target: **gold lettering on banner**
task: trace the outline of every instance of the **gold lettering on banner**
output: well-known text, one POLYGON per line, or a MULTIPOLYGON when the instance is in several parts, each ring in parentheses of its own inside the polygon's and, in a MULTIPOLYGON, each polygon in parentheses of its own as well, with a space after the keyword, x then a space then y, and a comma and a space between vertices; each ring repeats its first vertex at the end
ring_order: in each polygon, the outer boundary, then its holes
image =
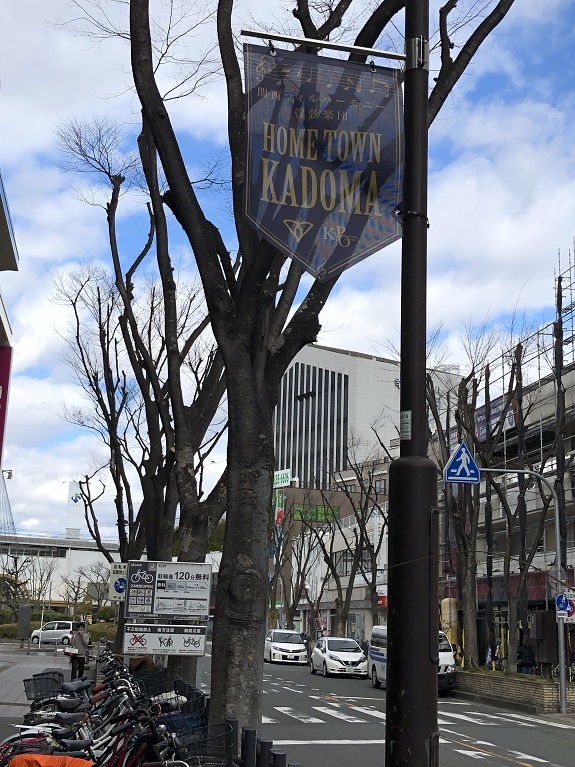
MULTIPOLYGON (((319 206, 326 212, 336 211, 349 215, 378 216, 385 215, 380 209, 378 198, 379 189, 377 172, 369 168, 370 164, 380 163, 382 156, 382 134, 377 132, 347 130, 340 128, 318 128, 277 126, 270 122, 263 122, 261 170, 262 184, 261 201, 291 208, 312 209, 319 206), (312 163, 318 159, 318 142, 321 135, 323 159, 334 165, 335 169, 325 168, 320 173, 312 163), (341 163, 349 163, 349 169, 341 167, 341 163)), ((286 225, 296 219, 286 218, 286 225)))
POLYGON ((282 126, 278 127, 271 123, 263 122, 263 152, 285 156, 295 157, 300 159, 317 160, 317 150, 315 144, 319 132, 318 129, 301 129, 291 128, 287 129, 282 126))
POLYGON ((357 214, 361 214, 360 205, 361 198, 360 193, 361 171, 355 171, 351 185, 348 185, 348 172, 339 170, 341 194, 340 192, 340 202, 339 211, 343 213, 352 211, 357 214))
POLYGON ((268 158, 262 158, 263 168, 263 173, 262 194, 261 199, 262 201, 278 203, 278 201, 273 183, 273 177, 278 165, 278 161, 269 160, 268 158), (267 196, 271 191, 271 197, 267 196))
POLYGON ((342 169, 335 171, 324 169, 318 177, 314 167, 300 164, 295 175, 293 165, 287 165, 283 177, 277 178, 278 161, 262 157, 262 186, 261 201, 273 203, 291 208, 310 209, 318 204, 327 212, 333 211, 337 206, 338 213, 377 216, 383 215, 379 208, 378 195, 378 181, 376 172, 372 171, 362 184, 362 173, 359 169, 352 173, 342 169))
POLYGON ((331 162, 337 158, 341 161, 347 160, 350 155, 355 162, 381 162, 381 133, 369 133, 343 130, 325 129, 323 133, 324 137, 327 141, 327 160, 331 162))
POLYGON ((317 202, 318 184, 316 175, 309 166, 301 166, 301 180, 302 192, 301 207, 306 209, 314 207, 317 202))

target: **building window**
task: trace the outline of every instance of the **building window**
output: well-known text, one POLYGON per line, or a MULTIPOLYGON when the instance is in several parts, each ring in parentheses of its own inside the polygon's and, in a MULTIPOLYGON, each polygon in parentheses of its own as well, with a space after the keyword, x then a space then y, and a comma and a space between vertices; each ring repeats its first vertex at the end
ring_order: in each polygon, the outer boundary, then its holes
POLYGON ((374 483, 374 488, 376 493, 381 494, 386 494, 386 479, 376 479, 374 483))
MULTIPOLYGON (((341 576, 347 576, 351 574, 354 558, 354 553, 346 549, 346 550, 338 552, 334 555, 334 561, 336 572, 341 576)), ((362 554, 362 561, 358 570, 360 573, 362 569, 366 571, 370 569, 371 560, 369 552, 365 551, 362 554)))
POLYGON ((353 483, 352 483, 344 485, 347 492, 353 493, 357 492, 357 485, 353 483))

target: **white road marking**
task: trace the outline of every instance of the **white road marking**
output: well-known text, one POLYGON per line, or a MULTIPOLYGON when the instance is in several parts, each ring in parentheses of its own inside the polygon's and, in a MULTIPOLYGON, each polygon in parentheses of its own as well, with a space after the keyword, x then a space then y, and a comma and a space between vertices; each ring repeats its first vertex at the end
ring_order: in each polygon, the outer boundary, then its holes
POLYGON ((496 726, 498 725, 490 722, 483 722, 471 717, 461 714, 442 711, 442 715, 470 722, 477 725, 482 726, 496 726))
POLYGON ((320 712, 351 723, 365 723, 365 719, 354 717, 339 711, 326 707, 320 707, 314 706, 313 709, 320 712))
POLYGON ((279 707, 275 706, 274 709, 291 717, 298 720, 299 722, 313 724, 325 723, 325 720, 306 714, 290 707, 279 707))
POLYGON ((517 751, 509 750, 509 753, 513 754, 519 758, 526 759, 537 762, 547 764, 549 763, 548 760, 543 759, 517 751))
MULTIPOLYGON (((547 726, 555 727, 565 729, 575 729, 575 726, 548 720, 544 720, 535 718, 530 715, 529 716, 530 721, 547 726)), ((513 719, 524 719, 525 714, 515 714, 507 712, 499 716, 506 716, 513 717, 513 719)))
POLYGON ((303 694, 303 692, 304 691, 295 689, 285 686, 284 685, 283 689, 288 691, 300 694, 303 694))
POLYGON ((483 759, 485 755, 480 753, 476 751, 469 751, 462 749, 452 749, 456 752, 476 759, 483 759))
POLYGON ((477 716, 481 716, 489 719, 493 719, 497 721, 506 720, 514 724, 525 727, 535 727, 535 725, 527 722, 519 721, 513 719, 509 719, 505 716, 500 714, 498 715, 494 715, 481 712, 466 712, 469 714, 476 713, 477 716))
POLYGON ((386 713, 378 711, 374 709, 370 709, 356 706, 353 706, 353 711, 380 719, 386 720, 386 713))
POLYGON ((496 744, 486 741, 478 740, 476 740, 472 742, 475 745, 481 745, 491 747, 497 747, 496 744))
POLYGON ((280 723, 276 720, 272 718, 266 716, 262 716, 262 724, 277 724, 280 723))

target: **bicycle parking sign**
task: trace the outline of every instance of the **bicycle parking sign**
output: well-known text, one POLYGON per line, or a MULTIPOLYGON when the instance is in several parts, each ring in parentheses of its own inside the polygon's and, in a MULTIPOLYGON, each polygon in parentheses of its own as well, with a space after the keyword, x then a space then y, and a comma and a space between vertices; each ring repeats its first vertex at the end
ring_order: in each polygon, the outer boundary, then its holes
POLYGON ((565 623, 575 623, 575 591, 573 590, 564 589, 556 598, 556 619, 563 618, 565 623))
POLYGON ((184 655, 205 655, 206 626, 141 625, 128 624, 124 630, 124 654, 184 655))
POLYGON ((129 561, 128 567, 125 617, 130 618, 148 618, 172 620, 190 618, 205 618, 209 616, 211 586, 211 565, 203 563, 142 561, 129 561))

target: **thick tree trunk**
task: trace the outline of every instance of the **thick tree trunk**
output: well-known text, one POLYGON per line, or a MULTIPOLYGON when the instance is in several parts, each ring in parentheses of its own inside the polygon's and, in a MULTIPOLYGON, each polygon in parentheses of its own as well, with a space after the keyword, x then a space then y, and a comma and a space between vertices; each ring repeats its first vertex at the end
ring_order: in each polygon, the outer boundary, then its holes
POLYGON ((518 611, 518 594, 511 594, 508 587, 508 616, 509 630, 508 657, 507 672, 513 672, 517 671, 517 654, 519 642, 518 611))
POLYGON ((228 460, 228 499, 226 532, 217 588, 212 655, 212 694, 209 719, 216 724, 231 716, 238 719, 241 727, 259 728, 261 724, 264 637, 266 629, 269 513, 272 497, 274 459, 272 427, 268 404, 254 392, 251 360, 238 348, 234 372, 226 371, 229 409, 228 460))
POLYGON ((466 565, 463 571, 462 583, 463 611, 463 617, 464 667, 467 669, 479 667, 477 635, 476 590, 476 565, 474 556, 466 565))

